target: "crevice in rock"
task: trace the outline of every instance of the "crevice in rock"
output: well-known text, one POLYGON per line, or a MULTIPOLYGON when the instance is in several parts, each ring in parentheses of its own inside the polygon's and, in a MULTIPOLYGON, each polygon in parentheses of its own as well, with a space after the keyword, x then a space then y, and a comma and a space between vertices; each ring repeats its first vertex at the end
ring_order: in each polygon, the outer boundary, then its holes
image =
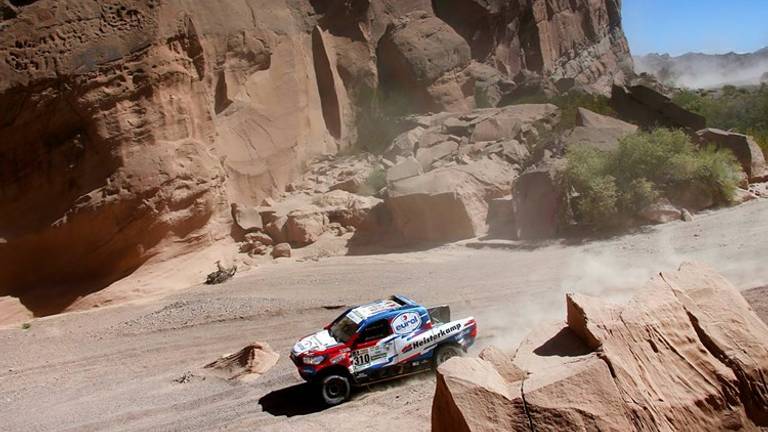
POLYGON ((184 34, 182 40, 183 46, 189 58, 191 59, 197 73, 199 81, 203 79, 205 74, 205 62, 204 51, 196 30, 194 23, 191 18, 186 17, 184 25, 184 34))
POLYGON ((223 70, 218 73, 217 81, 215 89, 214 104, 214 110, 216 114, 218 114, 225 110, 232 102, 228 96, 228 88, 226 80, 225 72, 223 70))
POLYGON ((36 2, 38 0, 9 0, 10 4, 17 7, 26 6, 30 5, 36 2))
POLYGON ((312 36, 313 58, 317 84, 321 102, 322 113, 327 129, 334 138, 341 138, 341 112, 331 63, 322 35, 322 31, 319 27, 315 27, 312 36))
POLYGON ((533 13, 533 11, 530 7, 521 18, 520 31, 520 44, 524 54, 524 62, 523 69, 527 69, 531 71, 542 72, 544 68, 544 60, 542 55, 538 24, 533 13))
POLYGON ((536 430, 534 425, 532 416, 531 416, 525 396, 525 388, 524 388, 526 377, 521 380, 521 385, 520 389, 521 397, 523 404, 523 408, 525 413, 527 417, 529 428, 531 432, 535 432, 536 430))

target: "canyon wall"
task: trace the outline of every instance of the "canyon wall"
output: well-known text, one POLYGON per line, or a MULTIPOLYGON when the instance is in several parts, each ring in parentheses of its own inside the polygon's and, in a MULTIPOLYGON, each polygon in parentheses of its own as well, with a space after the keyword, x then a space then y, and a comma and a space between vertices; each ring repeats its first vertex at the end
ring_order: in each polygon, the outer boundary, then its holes
POLYGON ((601 92, 623 79, 631 60, 621 29, 618 0, 545 1, 333 0, 230 0, 215 2, 188 0, 67 0, 9 1, 0 4, 0 263, 0 296, 13 296, 37 316, 62 311, 76 299, 131 274, 151 257, 173 257, 211 244, 231 234, 230 204, 256 205, 286 187, 313 157, 363 144, 358 119, 375 103, 380 89, 390 77, 423 87, 428 102, 409 109, 463 111, 473 108, 480 79, 512 80, 519 71, 530 70, 557 79, 567 78, 601 92), (436 68, 414 69, 420 56, 438 55, 461 52, 436 68), (396 65, 379 58, 393 40, 396 65))

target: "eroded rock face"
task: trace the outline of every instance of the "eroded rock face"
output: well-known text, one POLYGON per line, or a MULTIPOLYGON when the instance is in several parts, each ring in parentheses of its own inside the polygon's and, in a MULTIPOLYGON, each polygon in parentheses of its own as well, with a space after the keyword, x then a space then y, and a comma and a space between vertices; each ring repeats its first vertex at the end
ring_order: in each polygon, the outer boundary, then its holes
POLYGON ((639 431, 646 430, 755 430, 766 424, 764 375, 768 364, 768 328, 755 314, 735 287, 711 269, 699 264, 686 263, 676 272, 662 273, 650 281, 628 304, 621 306, 606 303, 599 299, 571 294, 567 298, 567 326, 555 323, 535 331, 522 342, 512 362, 527 375, 505 380, 496 362, 464 358, 451 359, 440 367, 432 414, 434 431, 451 430, 479 431, 504 429, 509 430, 639 431), (452 429, 449 420, 458 428, 452 429))
POLYGON ((356 99, 363 90, 376 87, 375 41, 366 38, 371 32, 380 35, 394 18, 418 8, 430 7, 428 1, 359 3, 353 6, 339 0, 319 6, 307 1, 228 1, 224 2, 45 0, 3 9, 0 72, 0 193, 0 258, 10 270, 0 273, 0 295, 13 294, 37 315, 59 312, 76 298, 129 274, 149 258, 162 259, 205 246, 229 233, 229 202, 252 208, 300 175, 304 162, 318 153, 334 153, 356 141, 356 99), (39 256, 46 256, 44 269, 38 265, 39 256), (171 238, 170 246, 162 249, 159 244, 171 238))
POLYGON ((396 21, 387 31, 378 47, 378 59, 382 86, 392 93, 409 101, 409 105, 414 106, 418 112, 437 111, 461 111, 469 109, 473 105, 464 100, 469 96, 462 87, 468 79, 462 72, 470 65, 470 50, 467 42, 442 20, 423 10, 409 14, 396 21))
POLYGON ((450 25, 469 42, 473 58, 482 62, 489 62, 512 78, 524 69, 539 73, 555 80, 570 79, 608 95, 613 82, 621 82, 632 73, 632 62, 627 41, 621 27, 621 2, 617 0, 602 0, 594 1, 582 0, 566 2, 554 0, 526 0, 513 2, 493 0, 434 1, 436 14, 450 25))

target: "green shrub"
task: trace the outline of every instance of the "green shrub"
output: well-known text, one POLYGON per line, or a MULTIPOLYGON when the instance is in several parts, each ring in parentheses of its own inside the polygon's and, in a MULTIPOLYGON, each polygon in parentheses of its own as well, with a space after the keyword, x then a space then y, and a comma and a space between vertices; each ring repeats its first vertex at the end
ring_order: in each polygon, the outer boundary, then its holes
POLYGON ((717 151, 713 148, 697 149, 684 132, 658 129, 651 132, 638 132, 621 140, 617 149, 613 151, 601 151, 587 145, 574 146, 566 151, 568 163, 566 177, 568 184, 578 195, 573 201, 575 217, 579 223, 613 225, 625 217, 631 217, 675 188, 693 184, 708 191, 721 202, 729 202, 739 181, 739 166, 731 152, 717 151))
POLYGON ((382 167, 377 167, 372 170, 369 174, 366 180, 364 188, 364 192, 370 195, 374 195, 386 186, 386 170, 382 167))
POLYGON ((575 207, 576 215, 580 218, 582 222, 589 224, 598 224, 605 221, 614 221, 618 211, 618 198, 619 193, 616 187, 615 179, 610 176, 599 176, 591 179, 585 182, 582 195, 575 202, 575 207))

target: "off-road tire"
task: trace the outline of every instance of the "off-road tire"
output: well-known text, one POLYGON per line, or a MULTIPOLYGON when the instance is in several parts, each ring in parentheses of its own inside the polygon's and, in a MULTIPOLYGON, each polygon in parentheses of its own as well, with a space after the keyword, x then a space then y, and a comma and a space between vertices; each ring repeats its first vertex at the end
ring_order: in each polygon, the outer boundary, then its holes
POLYGON ((325 404, 332 406, 338 405, 346 401, 350 398, 351 390, 351 384, 349 378, 345 376, 337 374, 329 374, 321 379, 319 382, 321 396, 325 404))
POLYGON ((433 359, 433 365, 436 370, 442 363, 453 357, 462 356, 464 353, 463 349, 459 346, 454 344, 446 344, 438 347, 435 352, 433 359))

